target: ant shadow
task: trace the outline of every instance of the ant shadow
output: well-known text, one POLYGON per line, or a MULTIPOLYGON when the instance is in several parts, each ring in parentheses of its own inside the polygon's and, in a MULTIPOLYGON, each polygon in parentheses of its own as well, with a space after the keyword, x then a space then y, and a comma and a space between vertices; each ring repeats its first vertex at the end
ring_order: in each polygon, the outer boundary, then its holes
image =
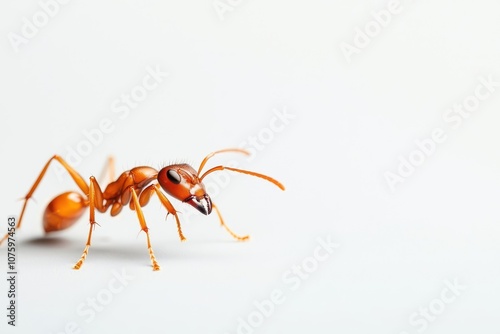
POLYGON ((43 237, 37 237, 26 240, 23 243, 24 245, 36 247, 53 247, 64 248, 70 246, 72 243, 69 239, 61 237, 57 237, 51 236, 52 237, 47 237, 41 236, 43 237))
MULTIPOLYGON (((166 261, 174 259, 185 261, 192 261, 196 262, 205 259, 217 259, 224 258, 225 255, 219 247, 211 247, 219 245, 241 244, 238 241, 229 239, 221 238, 200 239, 182 242, 174 238, 165 243, 156 242, 153 246, 156 257, 161 266, 166 261), (197 245, 197 247, 185 247, 189 244, 197 245)), ((89 250, 89 255, 87 260, 100 262, 109 261, 116 264, 120 263, 126 265, 133 263, 143 264, 149 266, 149 257, 147 248, 145 242, 137 241, 134 245, 121 242, 114 243, 113 238, 95 236, 92 241, 92 245, 89 250)), ((85 241, 69 237, 53 235, 42 235, 24 240, 20 245, 28 254, 56 259, 62 263, 69 262, 76 262, 79 258, 85 246, 85 241)))
MULTIPOLYGON (((32 253, 46 253, 50 256, 65 257, 69 254, 72 254, 72 258, 76 261, 79 257, 85 246, 85 242, 81 240, 76 241, 75 239, 61 236, 54 236, 46 236, 34 237, 26 240, 21 243, 22 249, 32 253)), ((137 254, 137 249, 140 245, 131 247, 120 243, 114 247, 109 244, 109 238, 105 237, 97 238, 92 239, 92 245, 90 249, 91 256, 111 258, 116 258, 116 259, 140 257, 141 254, 137 254)), ((144 252, 147 253, 146 247, 144 247, 144 252)))

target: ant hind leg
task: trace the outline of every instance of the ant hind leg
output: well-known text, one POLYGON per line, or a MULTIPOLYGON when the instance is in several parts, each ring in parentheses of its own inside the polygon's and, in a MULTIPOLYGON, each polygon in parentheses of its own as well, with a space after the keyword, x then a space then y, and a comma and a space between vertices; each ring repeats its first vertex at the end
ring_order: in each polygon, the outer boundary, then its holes
MULTIPOLYGON (((71 177, 83 193, 87 195, 89 191, 89 188, 84 179, 61 157, 57 155, 54 155, 48 160, 32 186, 28 192, 23 198, 24 202, 19 217, 16 227, 16 230, 20 228, 27 205, 28 202, 37 188, 39 184, 42 180, 51 162, 55 160, 61 164, 65 170, 69 173, 71 177)), ((8 235, 7 233, 0 241, 0 245, 7 239, 8 235)))

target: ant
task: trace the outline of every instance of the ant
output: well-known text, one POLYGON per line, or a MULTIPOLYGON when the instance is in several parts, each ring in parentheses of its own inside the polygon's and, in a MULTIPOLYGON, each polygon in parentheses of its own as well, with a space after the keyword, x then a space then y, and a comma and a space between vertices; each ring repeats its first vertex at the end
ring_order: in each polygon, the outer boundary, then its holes
MULTIPOLYGON (((138 166, 124 172, 114 181, 110 182, 103 192, 95 177, 91 175, 89 185, 61 156, 55 155, 48 160, 31 188, 24 198, 24 202, 16 228, 20 229, 22 220, 27 204, 43 178, 50 164, 54 160, 60 163, 69 174, 84 195, 74 191, 65 192, 55 197, 47 206, 44 213, 43 226, 46 233, 63 230, 74 224, 84 213, 87 207, 90 207, 89 219, 90 225, 87 241, 81 257, 72 268, 78 270, 82 266, 88 254, 95 223, 95 210, 104 213, 109 209, 112 217, 119 214, 124 206, 129 205, 130 209, 136 212, 142 231, 146 232, 147 246, 154 272, 160 269, 151 245, 148 227, 141 208, 148 204, 151 197, 156 194, 160 201, 167 211, 175 217, 178 232, 181 242, 185 240, 177 213, 170 201, 160 189, 181 202, 188 203, 204 215, 209 215, 214 208, 221 224, 231 236, 240 241, 247 240, 250 236, 238 236, 226 225, 219 210, 207 193, 202 181, 208 174, 218 171, 227 170, 259 177, 272 183, 281 189, 285 189, 281 183, 269 176, 251 171, 219 165, 208 170, 201 174, 202 169, 210 158, 219 153, 234 152, 249 155, 249 151, 239 148, 229 148, 212 152, 205 157, 197 170, 185 163, 168 165, 158 171, 150 166, 138 166)), ((109 166, 111 178, 113 180, 113 161, 110 157, 109 166)), ((0 241, 0 245, 7 239, 8 233, 0 241)))

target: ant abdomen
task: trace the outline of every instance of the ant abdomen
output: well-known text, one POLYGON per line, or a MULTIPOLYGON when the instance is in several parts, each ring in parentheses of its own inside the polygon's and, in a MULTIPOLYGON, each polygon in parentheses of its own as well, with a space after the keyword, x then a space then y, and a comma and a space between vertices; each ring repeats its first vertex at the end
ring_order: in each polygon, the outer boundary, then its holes
POLYGON ((66 229, 75 223, 84 213, 87 206, 88 206, 83 196, 76 192, 70 191, 59 195, 52 200, 46 207, 43 218, 43 226, 46 233, 66 229))

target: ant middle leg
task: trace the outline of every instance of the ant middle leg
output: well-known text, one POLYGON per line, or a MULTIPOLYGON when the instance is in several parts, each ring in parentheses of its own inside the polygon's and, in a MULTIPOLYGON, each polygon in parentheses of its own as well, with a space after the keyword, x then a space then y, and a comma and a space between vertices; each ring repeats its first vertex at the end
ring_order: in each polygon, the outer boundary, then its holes
POLYGON ((96 223, 95 218, 95 212, 96 208, 102 212, 106 210, 103 204, 102 192, 98 183, 94 176, 90 177, 89 198, 90 213, 89 214, 89 232, 84 250, 80 258, 77 262, 72 268, 78 270, 83 264, 88 254, 89 249, 91 245, 92 232, 93 232, 96 223))
POLYGON ((146 233, 147 241, 147 245, 150 256, 151 261, 154 271, 160 270, 160 267, 156 259, 152 248, 149 234, 149 230, 147 226, 137 194, 134 188, 130 187, 130 191, 132 195, 133 207, 137 214, 138 219, 141 226, 141 230, 146 233))

